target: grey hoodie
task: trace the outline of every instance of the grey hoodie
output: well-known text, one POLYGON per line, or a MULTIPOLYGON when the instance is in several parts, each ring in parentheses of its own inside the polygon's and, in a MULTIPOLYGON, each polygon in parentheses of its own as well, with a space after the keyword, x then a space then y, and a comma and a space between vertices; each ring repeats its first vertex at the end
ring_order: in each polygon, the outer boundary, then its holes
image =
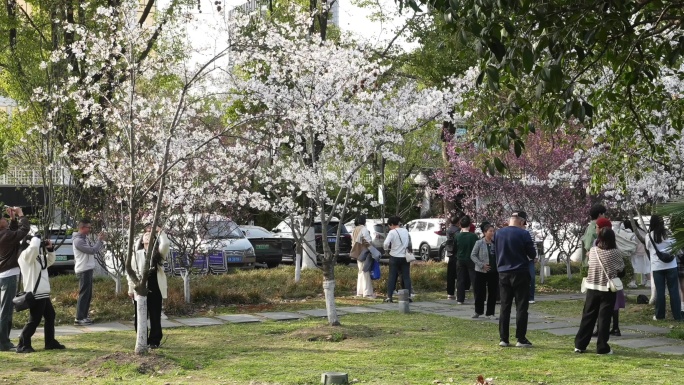
POLYGON ((104 246, 103 242, 99 239, 94 245, 92 242, 86 235, 77 232, 73 234, 72 239, 74 254, 75 265, 74 269, 75 273, 79 273, 94 269, 96 265, 95 254, 103 250, 104 246))

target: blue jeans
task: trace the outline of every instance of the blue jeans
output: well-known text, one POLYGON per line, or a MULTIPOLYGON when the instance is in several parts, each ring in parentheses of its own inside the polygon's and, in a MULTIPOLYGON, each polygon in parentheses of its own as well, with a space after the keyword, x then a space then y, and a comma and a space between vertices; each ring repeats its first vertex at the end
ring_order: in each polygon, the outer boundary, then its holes
POLYGON ((535 287, 536 279, 535 262, 533 261, 529 261, 530 284, 529 295, 529 300, 534 302, 535 298, 535 287))
POLYGON ((681 309, 681 301, 678 286, 678 273, 677 268, 671 268, 669 269, 652 271, 653 282, 656 288, 655 315, 657 319, 664 319, 666 314, 666 298, 665 291, 666 283, 670 298, 670 304, 672 313, 675 320, 682 320, 681 309))
POLYGON ((8 277, 0 278, 0 288, 1 292, 0 309, 0 349, 9 349, 12 345, 9 336, 12 327, 13 315, 13 303, 12 301, 16 294, 18 275, 8 277))
POLYGON ((394 291, 396 287, 397 279, 400 271, 402 275, 402 279, 403 287, 411 293, 412 289, 411 281, 410 276, 410 263, 406 261, 406 259, 402 257, 392 257, 392 255, 389 259, 389 273, 387 291, 387 297, 392 298, 394 291))

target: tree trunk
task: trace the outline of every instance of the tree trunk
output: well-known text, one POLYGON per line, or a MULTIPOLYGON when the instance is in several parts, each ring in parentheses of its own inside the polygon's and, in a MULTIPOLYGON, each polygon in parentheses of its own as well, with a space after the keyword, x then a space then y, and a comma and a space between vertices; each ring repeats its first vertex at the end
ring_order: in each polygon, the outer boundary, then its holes
POLYGON ((334 326, 339 326, 340 324, 338 316, 336 309, 335 298, 335 279, 328 279, 324 277, 323 286, 326 305, 326 309, 329 325, 334 326))
POLYGON ((190 281, 190 271, 188 270, 183 271, 181 274, 183 281, 185 303, 191 303, 190 281))
POLYGON ((147 311, 147 296, 141 296, 136 293, 135 297, 137 304, 136 308, 137 318, 137 328, 136 337, 135 354, 139 355, 146 354, 148 350, 147 335, 148 326, 147 311))
POLYGON ((570 279, 572 278, 571 265, 571 256, 568 256, 566 260, 567 278, 570 279))
POLYGON ((115 274, 117 275, 113 275, 112 278, 115 282, 115 294, 118 295, 122 293, 122 288, 121 275, 119 274, 115 274))
POLYGON ((296 283, 300 282, 301 278, 302 260, 302 256, 301 252, 297 251, 295 255, 295 283, 296 283))
POLYGON ((539 259, 540 267, 540 282, 542 285, 545 281, 545 270, 544 268, 546 264, 546 258, 543 256, 542 255, 539 259))
MULTIPOLYGON (((307 231, 304 235, 303 244, 302 242, 303 252, 302 269, 315 268, 317 267, 317 255, 315 247, 315 235, 313 225, 309 226, 307 231)), ((325 239, 321 241, 328 241, 325 239)))

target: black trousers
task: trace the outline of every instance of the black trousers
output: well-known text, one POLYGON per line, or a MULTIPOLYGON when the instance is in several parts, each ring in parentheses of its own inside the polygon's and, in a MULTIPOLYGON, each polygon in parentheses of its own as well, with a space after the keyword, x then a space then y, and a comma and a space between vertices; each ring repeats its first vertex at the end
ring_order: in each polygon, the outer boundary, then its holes
POLYGON ((450 296, 454 296, 456 288, 457 270, 457 260, 456 256, 452 254, 449 259, 447 266, 447 294, 450 296))
POLYGON ((516 338, 519 340, 526 338, 528 319, 529 298, 530 276, 527 266, 524 271, 508 272, 499 272, 499 278, 501 302, 499 325, 500 341, 509 342, 509 336, 510 316, 513 300, 515 300, 516 308, 516 338))
POLYGON ((494 315, 495 311, 497 296, 499 289, 499 278, 498 273, 494 271, 487 272, 489 273, 476 272, 475 275, 474 291, 475 297, 475 313, 482 315, 483 314, 488 315, 494 315), (486 313, 484 311, 485 299, 487 304, 486 313))
MULTIPOLYGON (((149 345, 160 345, 163 335, 161 323, 162 301, 162 296, 158 284, 156 272, 150 272, 149 278, 147 284, 148 293, 147 298, 147 309, 149 317, 149 327, 147 340, 149 345)), ((135 312, 135 328, 137 332, 137 310, 135 312)), ((137 301, 134 301, 134 309, 137 309, 137 305, 137 301)))
POLYGON ((582 350, 586 349, 590 342, 595 325, 598 319, 598 327, 597 354, 606 354, 611 350, 608 344, 610 333, 610 323, 616 299, 616 293, 612 292, 604 292, 596 290, 588 289, 586 295, 585 303, 579 330, 575 338, 575 348, 582 350))
POLYGON ((464 302, 465 298, 465 290, 469 288, 471 283, 475 281, 475 276, 474 263, 471 261, 458 261, 457 264, 458 273, 457 274, 458 278, 457 293, 457 302, 464 302))
POLYGON ((48 347, 55 343, 55 311, 51 302, 50 298, 43 298, 35 301, 33 305, 29 310, 29 318, 23 329, 19 340, 18 347, 32 347, 31 339, 40 323, 42 318, 44 318, 44 334, 45 346, 48 347))
POLYGON ((394 291, 396 287, 398 277, 401 272, 402 282, 404 289, 409 290, 409 295, 412 290, 412 286, 410 276, 410 263, 406 261, 406 259, 402 257, 389 257, 389 273, 387 289, 387 298, 392 298, 394 291))

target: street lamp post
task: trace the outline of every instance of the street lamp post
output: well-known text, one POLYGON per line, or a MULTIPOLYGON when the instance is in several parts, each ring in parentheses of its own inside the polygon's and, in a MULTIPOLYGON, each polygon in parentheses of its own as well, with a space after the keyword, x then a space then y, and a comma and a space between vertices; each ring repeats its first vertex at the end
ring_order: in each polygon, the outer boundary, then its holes
POLYGON ((431 210, 430 205, 430 192, 428 186, 428 178, 424 172, 420 171, 413 179, 413 184, 416 189, 417 196, 421 201, 418 206, 420 210, 420 218, 428 217, 431 210))

